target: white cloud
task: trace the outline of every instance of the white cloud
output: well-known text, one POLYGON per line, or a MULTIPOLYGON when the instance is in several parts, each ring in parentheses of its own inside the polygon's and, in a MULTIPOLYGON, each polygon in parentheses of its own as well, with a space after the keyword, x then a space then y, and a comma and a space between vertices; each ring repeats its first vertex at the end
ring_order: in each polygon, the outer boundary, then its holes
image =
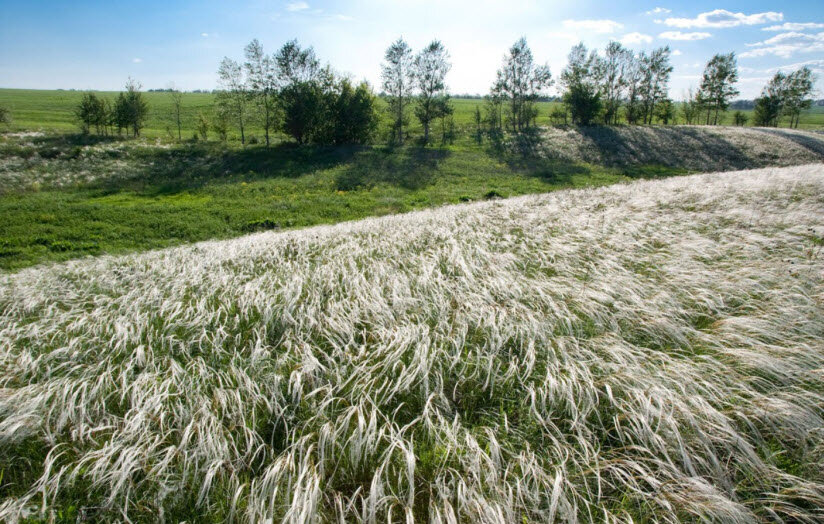
POLYGON ((754 25, 763 24, 769 22, 777 22, 783 20, 783 13, 775 12, 765 12, 748 15, 739 12, 735 13, 722 9, 716 9, 716 10, 699 14, 696 18, 667 18, 662 22, 668 26, 682 28, 726 28, 744 25, 754 25))
POLYGON ((134 63, 141 63, 143 60, 140 58, 136 57, 132 59, 133 64, 134 63))
POLYGON ((286 4, 286 10, 291 12, 295 12, 304 10, 309 9, 309 4, 303 1, 294 1, 286 4))
POLYGON ((812 29, 817 29, 824 28, 824 23, 788 23, 783 24, 770 26, 768 27, 762 28, 762 31, 798 31, 812 29))
POLYGON ((824 59, 818 59, 816 60, 812 60, 770 68, 763 70, 767 73, 774 73, 780 70, 789 71, 793 71, 803 67, 807 67, 817 74, 824 74, 824 59))
POLYGON ((209 33, 203 32, 201 34, 202 37, 208 37, 209 35, 209 33))
POLYGON ((612 33, 623 27, 623 25, 615 21, 603 19, 605 20, 564 20, 563 25, 565 28, 575 30, 585 30, 603 34, 612 33))
POLYGON ((659 38, 670 40, 685 41, 689 41, 700 40, 712 37, 711 33, 703 32, 690 32, 686 33, 678 31, 668 31, 659 34, 659 38))
POLYGON ((341 14, 337 14, 332 17, 333 18, 342 21, 350 21, 354 20, 354 18, 350 16, 341 14))
POLYGON ((794 32, 786 32, 760 42, 746 45, 755 48, 738 55, 743 58, 753 58, 771 55, 787 58, 797 53, 824 52, 824 31, 817 34, 809 34, 794 32))
POLYGON ((624 35, 620 40, 624 45, 637 44, 648 43, 652 42, 653 38, 652 36, 644 34, 637 32, 633 32, 624 35))
POLYGON ((657 7, 653 9, 646 12, 647 15, 662 14, 662 13, 666 14, 671 12, 671 10, 666 8, 661 7, 657 7))
POLYGON ((671 54, 674 56, 680 56, 683 54, 680 50, 676 49, 674 49, 671 54))

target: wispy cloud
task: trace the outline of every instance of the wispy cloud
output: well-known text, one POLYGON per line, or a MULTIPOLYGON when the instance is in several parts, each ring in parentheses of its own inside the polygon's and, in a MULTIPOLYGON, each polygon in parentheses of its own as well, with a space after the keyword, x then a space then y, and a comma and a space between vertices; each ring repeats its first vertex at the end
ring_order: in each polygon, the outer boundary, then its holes
POLYGON ((584 30, 604 34, 612 33, 624 27, 623 25, 615 21, 606 19, 601 20, 564 20, 562 23, 565 28, 575 30, 584 30))
POLYGON ((660 7, 655 7, 654 9, 647 11, 646 12, 647 15, 664 14, 670 13, 671 11, 672 10, 666 8, 660 7))
POLYGON ((626 45, 634 44, 638 44, 649 43, 653 41, 653 37, 650 35, 643 34, 639 32, 633 32, 624 35, 620 40, 620 42, 626 45))
POLYGON ((680 50, 676 49, 674 49, 671 54, 674 56, 680 56, 683 54, 680 50))
POLYGON ((291 12, 295 12, 309 9, 309 3, 302 1, 289 2, 291 3, 286 4, 286 10, 291 12))
POLYGON ((814 34, 810 34, 795 32, 787 32, 775 36, 760 42, 745 44, 749 47, 755 48, 738 55, 744 58, 753 58, 771 55, 786 58, 790 57, 797 53, 824 52, 824 32, 814 34))
POLYGON ((681 28, 726 28, 735 27, 743 25, 756 25, 771 22, 783 21, 783 13, 777 12, 765 12, 752 14, 748 15, 740 12, 736 13, 721 9, 717 9, 712 11, 699 14, 694 18, 666 18, 663 22, 666 26, 681 28))
POLYGON ((783 24, 770 26, 768 27, 762 28, 762 31, 799 31, 813 29, 817 29, 824 28, 824 23, 792 23, 788 22, 783 24))
POLYGON ((209 35, 209 33, 203 32, 201 34, 202 37, 208 37, 209 35))
POLYGON ((136 57, 132 59, 133 64, 134 63, 141 63, 143 62, 142 58, 136 57))
POLYGON ((659 38, 668 40, 685 41, 692 41, 710 38, 712 35, 706 32, 692 32, 670 31, 659 33, 659 38))

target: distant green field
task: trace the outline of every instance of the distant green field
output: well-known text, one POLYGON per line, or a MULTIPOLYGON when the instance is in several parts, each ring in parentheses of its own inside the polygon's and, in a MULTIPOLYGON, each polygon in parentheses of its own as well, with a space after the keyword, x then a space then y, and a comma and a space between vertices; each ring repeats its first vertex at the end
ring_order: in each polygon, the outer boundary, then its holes
MULTIPOLYGON (((82 91, 0 89, 0 105, 10 108, 13 118, 13 130, 36 130, 70 132, 78 129, 73 112, 83 93, 82 91)), ((176 134, 171 101, 169 94, 160 92, 145 92, 150 109, 149 117, 142 134, 148 137, 168 137, 171 130, 176 134)), ((182 121, 184 138, 191 138, 194 132, 194 126, 199 113, 212 114, 215 95, 208 93, 185 93, 183 99, 182 121)), ((456 126, 465 129, 473 126, 475 106, 479 106, 483 111, 484 101, 479 99, 454 99, 454 121, 456 126)), ((540 102, 538 106, 539 110, 539 123, 545 124, 549 122, 550 102, 540 102)), ((264 129, 254 119, 250 124, 249 134, 261 137, 264 129)), ((414 134, 421 133, 421 128, 414 118, 410 118, 410 131, 414 134)), ((96 92, 114 101, 117 92, 96 92)), ((388 118, 382 120, 382 132, 388 127, 388 118)), ((239 139, 239 134, 234 129, 230 136, 235 139, 239 139)), ((386 107, 381 100, 380 107, 386 107)))
MULTIPOLYGON (((10 107, 13 118, 13 130, 45 130, 66 132, 77 131, 77 126, 74 120, 73 111, 83 93, 79 91, 0 89, 0 106, 10 107)), ((146 92, 146 97, 151 108, 144 135, 148 137, 168 137, 174 125, 171 109, 171 101, 168 93, 146 92)), ((210 115, 214 104, 214 95, 207 93, 184 93, 182 118, 185 138, 191 138, 199 111, 210 115)), ((454 122, 459 131, 469 132, 474 126, 474 112, 477 105, 483 110, 484 100, 465 99, 454 99, 454 122)), ((812 129, 824 127, 824 107, 817 106, 801 117, 800 128, 812 129)), ((549 113, 557 103, 539 102, 538 107, 539 113, 538 124, 550 124, 549 113)), ((262 128, 253 121, 250 126, 250 134, 260 137, 263 133, 262 128)), ((410 117, 410 130, 413 135, 420 133, 420 125, 410 117)), ((381 136, 385 135, 389 119, 383 118, 381 136)), ((113 100, 117 92, 98 92, 113 100)), ((731 111, 726 114, 725 123, 732 123, 731 111)), ((238 134, 234 131, 231 138, 238 139, 238 134)), ((751 117, 753 111, 743 111, 751 117)), ((676 122, 681 122, 680 114, 676 122)), ((438 131, 436 123, 436 136, 438 131)))

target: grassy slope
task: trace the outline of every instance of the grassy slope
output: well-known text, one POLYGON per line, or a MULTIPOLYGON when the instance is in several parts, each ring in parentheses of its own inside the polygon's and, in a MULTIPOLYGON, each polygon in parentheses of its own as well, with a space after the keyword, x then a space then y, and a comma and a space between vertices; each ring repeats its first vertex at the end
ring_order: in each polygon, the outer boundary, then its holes
POLYGON ((268 233, 125 257, 102 257, 0 276, 0 521, 31 512, 45 520, 156 521, 161 511, 168 521, 394 521, 530 522, 579 521, 691 522, 820 521, 824 504, 823 394, 824 174, 820 166, 675 178, 482 203, 277 234, 268 233))
MULTIPOLYGON (((82 95, 80 91, 67 91, 0 89, 0 105, 11 108, 14 120, 13 129, 33 129, 56 130, 64 132, 77 130, 73 118, 73 110, 82 95)), ((145 93, 150 107, 150 114, 144 134, 150 137, 168 137, 167 127, 174 126, 171 115, 171 102, 167 93, 145 93)), ((183 105, 183 137, 189 139, 192 135, 199 110, 208 113, 212 110, 214 96, 210 94, 185 93, 183 105)), ((483 100, 469 99, 454 99, 455 125, 467 132, 473 128, 474 108, 478 105, 483 111, 483 100)), ((821 129, 824 125, 824 107, 816 106, 809 112, 803 115, 800 121, 800 127, 807 129, 821 129)), ((539 115, 538 124, 549 124, 549 113, 556 103, 542 102, 538 104, 539 115)), ((420 126, 412 118, 410 128, 413 134, 419 134, 420 126)), ((262 137, 262 130, 253 124, 250 133, 262 137)), ((103 92, 103 95, 113 99, 117 93, 103 92)), ((731 123, 731 111, 726 116, 726 122, 731 123)), ((236 132, 232 132, 232 139, 239 139, 236 132)), ((753 111, 743 111, 751 117, 753 111)))
POLYGON ((0 268, 13 269, 48 260, 63 260, 82 256, 156 248, 212 238, 226 238, 262 229, 301 227, 406 211, 462 201, 483 199, 490 192, 502 196, 544 192, 561 188, 602 185, 645 176, 663 176, 701 170, 722 170, 816 162, 824 160, 824 138, 814 134, 747 130, 709 130, 702 128, 594 128, 583 130, 550 130, 542 141, 526 144, 534 149, 517 154, 501 152, 490 146, 462 145, 441 149, 408 147, 391 151, 381 148, 300 148, 284 145, 267 150, 261 146, 244 149, 212 143, 178 146, 128 141, 85 143, 83 138, 60 135, 0 138, 0 268))

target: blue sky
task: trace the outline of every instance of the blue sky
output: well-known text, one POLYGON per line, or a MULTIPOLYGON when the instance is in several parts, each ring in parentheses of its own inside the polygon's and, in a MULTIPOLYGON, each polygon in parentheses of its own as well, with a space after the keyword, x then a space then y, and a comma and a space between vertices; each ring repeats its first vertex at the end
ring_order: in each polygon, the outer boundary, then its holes
POLYGON ((451 52, 453 68, 447 80, 453 93, 486 93, 508 45, 525 35, 538 61, 549 63, 556 79, 564 65, 569 48, 579 41, 600 49, 611 39, 620 40, 638 51, 668 44, 674 50, 671 94, 678 99, 686 88, 698 84, 704 64, 714 53, 735 51, 739 57, 741 97, 754 97, 777 68, 793 68, 805 63, 824 78, 824 2, 816 0, 725 2, 694 1, 689 3, 600 1, 594 2, 516 1, 358 0, 347 2, 310 0, 165 2, 22 1, 0 0, 0 87, 100 89, 119 89, 130 75, 149 88, 167 87, 172 82, 181 89, 215 88, 217 66, 223 55, 241 59, 243 46, 254 37, 260 39, 267 51, 274 52, 283 42, 296 37, 304 44, 314 46, 319 56, 338 71, 378 85, 380 65, 385 47, 401 35, 417 50, 434 38, 440 38, 451 52))

